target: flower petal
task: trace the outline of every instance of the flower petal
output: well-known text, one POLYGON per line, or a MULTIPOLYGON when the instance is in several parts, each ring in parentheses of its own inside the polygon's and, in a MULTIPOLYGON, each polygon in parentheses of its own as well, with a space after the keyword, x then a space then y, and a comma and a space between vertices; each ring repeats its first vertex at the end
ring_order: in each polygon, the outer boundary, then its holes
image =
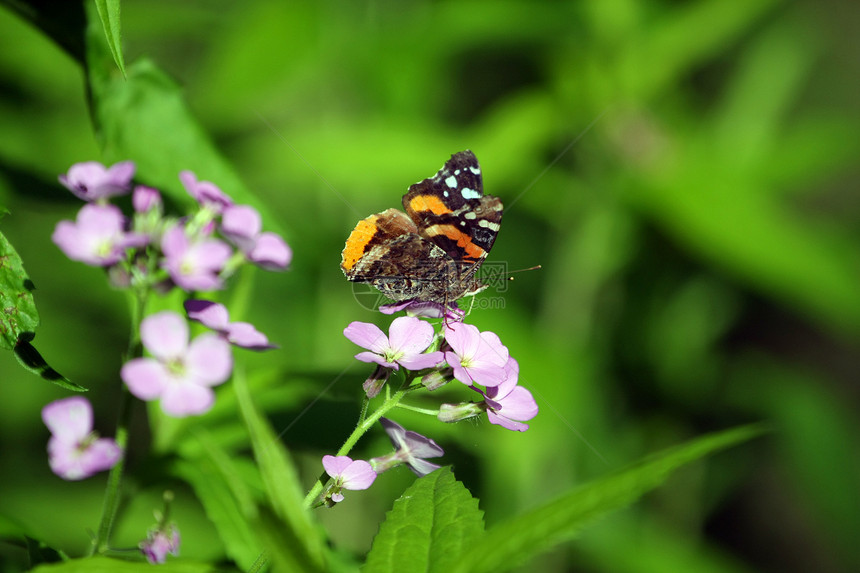
POLYGON ((237 346, 254 350, 264 350, 277 348, 277 346, 270 343, 266 335, 258 331, 252 324, 245 322, 237 322, 229 325, 227 332, 227 338, 229 342, 237 346))
POLYGON ((344 335, 352 342, 361 347, 376 353, 381 354, 389 347, 389 343, 388 339, 379 327, 374 324, 355 321, 347 326, 344 330, 344 335))
POLYGON ((331 477, 335 478, 341 475, 344 470, 352 463, 352 459, 347 456, 338 456, 324 455, 322 459, 322 463, 326 472, 331 477))
POLYGON ((229 322, 229 313, 224 305, 210 301, 194 299, 184 301, 184 307, 189 319, 197 321, 211 329, 222 332, 226 332, 229 322))
POLYGON ((172 360, 185 354, 188 345, 189 330, 186 320, 176 312, 170 311, 163 311, 146 317, 141 324, 141 340, 145 348, 156 357, 162 360, 172 360))
POLYGON ((367 351, 355 354, 355 358, 360 361, 367 363, 373 363, 390 368, 394 370, 399 370, 399 365, 395 362, 389 362, 385 360, 383 356, 367 351))
POLYGON ((189 380, 197 384, 202 384, 212 386, 220 384, 226 381, 232 373, 233 363, 232 353, 229 343, 214 333, 206 333, 199 336, 192 341, 185 356, 186 374, 189 380))
POLYGON ((162 411, 173 417, 184 417, 190 415, 198 415, 207 412, 212 406, 214 402, 214 392, 208 387, 188 382, 171 384, 165 388, 161 400, 162 411))
POLYGON ((77 442, 84 439, 93 429, 93 415, 92 408, 88 400, 79 396, 75 396, 57 400, 46 405, 42 410, 42 419, 53 435, 65 442, 77 442))
POLYGON ((444 353, 440 351, 436 351, 431 353, 407 355, 400 358, 397 362, 401 365, 409 370, 421 370, 427 368, 432 368, 441 363, 444 359, 444 353))
POLYGON ((292 259, 292 250, 282 238, 275 233, 269 232, 263 232, 257 239, 255 244, 248 254, 249 260, 254 263, 267 270, 278 271, 286 269, 289 265, 292 259))
POLYGON ((389 331, 389 345, 394 349, 408 354, 416 354, 425 351, 433 340, 435 332, 431 324, 414 317, 405 316, 396 318, 391 324, 389 331))
POLYGON ((126 384, 133 395, 142 400, 148 401, 156 399, 162 394, 166 386, 172 383, 172 377, 166 367, 160 361, 145 357, 133 359, 123 365, 120 373, 122 379, 126 384))
POLYGON ((343 488, 350 490, 361 490, 369 488, 372 484, 377 476, 372 467, 367 461, 361 460, 355 460, 340 473, 343 479, 343 488))
POLYGON ((421 459, 414 459, 407 465, 417 476, 422 477, 428 474, 441 467, 440 465, 434 464, 425 460, 421 459))

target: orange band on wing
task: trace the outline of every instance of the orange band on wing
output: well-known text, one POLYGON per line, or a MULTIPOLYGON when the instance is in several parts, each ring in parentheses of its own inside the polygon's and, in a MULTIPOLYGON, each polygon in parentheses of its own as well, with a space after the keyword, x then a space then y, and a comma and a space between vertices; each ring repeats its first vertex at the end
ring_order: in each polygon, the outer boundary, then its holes
POLYGON ((458 247, 463 248, 466 254, 465 258, 473 260, 478 260, 486 256, 487 252, 482 248, 473 242, 471 238, 468 234, 464 233, 452 225, 435 225, 427 229, 426 232, 429 236, 436 236, 441 235, 446 237, 453 241, 456 241, 458 247))
POLYGON ((377 216, 372 216, 360 221, 347 239, 345 247, 342 253, 342 268, 347 271, 351 270, 365 252, 368 244, 377 232, 377 227, 375 223, 377 216))
POLYGON ((430 195, 419 195, 412 198, 409 203, 410 209, 415 212, 422 212, 429 211, 437 215, 442 215, 452 213, 452 210, 441 200, 437 197, 430 195))

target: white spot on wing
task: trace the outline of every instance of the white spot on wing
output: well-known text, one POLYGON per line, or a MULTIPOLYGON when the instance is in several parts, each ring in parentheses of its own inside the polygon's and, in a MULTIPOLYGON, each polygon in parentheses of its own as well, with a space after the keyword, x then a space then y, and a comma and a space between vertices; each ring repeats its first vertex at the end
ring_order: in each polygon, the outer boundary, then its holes
POLYGON ((480 199, 481 195, 478 191, 468 188, 464 188, 461 190, 461 194, 464 199, 480 199))
POLYGON ((469 168, 472 173, 476 175, 478 175, 482 172, 481 171, 479 167, 475 167, 471 166, 469 168))
POLYGON ((452 188, 452 189, 457 187, 457 182, 456 177, 452 175, 445 179, 445 183, 446 183, 448 187, 452 188))

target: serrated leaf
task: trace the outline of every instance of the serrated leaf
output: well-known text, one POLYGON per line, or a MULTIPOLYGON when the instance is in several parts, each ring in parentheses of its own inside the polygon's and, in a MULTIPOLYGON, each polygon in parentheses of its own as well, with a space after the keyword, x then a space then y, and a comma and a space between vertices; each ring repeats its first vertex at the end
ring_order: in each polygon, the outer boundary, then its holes
POLYGON ((39 317, 32 292, 35 287, 24 269, 22 260, 6 237, 0 231, 0 348, 12 349, 18 361, 23 367, 49 381, 70 390, 81 392, 87 389, 68 380, 49 365, 31 343, 35 336, 35 330, 39 323, 39 317))
POLYGON ((101 21, 107 43, 116 64, 124 76, 126 75, 125 65, 122 52, 121 37, 120 0, 95 0, 95 4, 101 21))
POLYGON ((34 333, 39 323, 39 317, 32 292, 36 288, 24 269, 22 260, 7 238, 0 231, 0 347, 10 350, 14 349, 23 333, 34 333))
MULTIPOLYGON (((134 562, 97 556, 89 558, 71 560, 60 563, 42 565, 33 569, 33 573, 152 573, 154 570, 153 566, 146 562, 134 562)), ((215 566, 207 563, 192 562, 184 561, 170 561, 157 567, 158 573, 214 573, 218 571, 215 566)))
POLYGON ((415 481, 395 503, 379 530, 362 573, 382 573, 396 570, 400 573, 419 572, 449 572, 458 561, 460 557, 483 532, 483 513, 478 507, 478 500, 474 498, 461 482, 455 480, 450 468, 444 467, 415 481))
POLYGON ((702 437, 646 458, 629 468, 587 484, 535 509, 493 527, 462 553, 451 573, 498 573, 509 569, 575 536, 583 526, 608 513, 629 505, 645 493, 661 485, 673 471, 691 462, 718 451, 748 440, 762 433, 764 429, 755 425, 736 428, 702 437))
POLYGON ((309 571, 323 571, 325 561, 323 543, 318 530, 314 525, 307 510, 304 506, 298 474, 283 445, 277 438, 269 423, 260 413, 252 401, 245 377, 242 373, 235 373, 233 385, 240 411, 248 429, 255 458, 259 466, 264 485, 273 510, 284 525, 278 529, 277 551, 280 562, 284 564, 291 563, 294 570, 309 571))

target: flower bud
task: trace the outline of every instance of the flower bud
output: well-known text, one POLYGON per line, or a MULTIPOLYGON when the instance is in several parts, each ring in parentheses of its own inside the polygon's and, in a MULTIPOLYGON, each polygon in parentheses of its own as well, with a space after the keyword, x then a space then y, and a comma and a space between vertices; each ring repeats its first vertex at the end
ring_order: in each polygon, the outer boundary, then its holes
POLYGON ((434 370, 425 375, 421 379, 421 383, 427 390, 432 391, 437 389, 443 386, 452 380, 453 380, 453 368, 444 368, 439 370, 434 370))
POLYGON ((481 403, 466 402, 459 404, 441 404, 437 419, 443 422, 449 423, 456 422, 480 415, 486 410, 486 406, 481 403))

